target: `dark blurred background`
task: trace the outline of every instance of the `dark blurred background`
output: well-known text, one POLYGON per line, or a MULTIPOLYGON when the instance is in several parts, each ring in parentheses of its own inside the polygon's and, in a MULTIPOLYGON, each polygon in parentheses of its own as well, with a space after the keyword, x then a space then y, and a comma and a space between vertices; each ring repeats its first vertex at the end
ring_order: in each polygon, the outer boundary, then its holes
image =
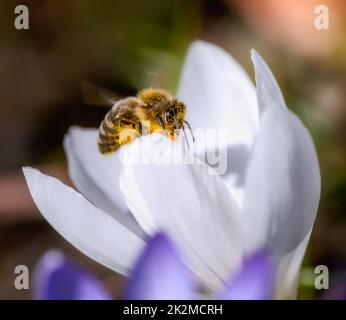
POLYGON ((299 298, 321 298, 325 294, 314 289, 314 267, 320 263, 329 266, 331 290, 346 280, 346 252, 346 172, 345 168, 346 150, 346 2, 342 0, 219 0, 113 0, 87 0, 61 1, 45 0, 20 1, 2 0, 0 4, 0 298, 31 298, 31 290, 16 290, 13 286, 15 265, 24 264, 33 268, 38 258, 49 248, 59 248, 96 273, 117 297, 121 289, 121 277, 89 260, 67 243, 41 218, 28 193, 21 171, 23 164, 38 167, 70 184, 66 171, 66 163, 62 145, 63 135, 71 125, 98 127, 107 109, 83 103, 81 84, 87 81, 109 88, 122 95, 134 94, 140 88, 157 84, 175 92, 185 50, 191 41, 200 38, 216 43, 230 52, 254 78, 249 51, 255 47, 270 65, 280 84, 289 107, 297 113, 311 132, 317 147, 322 175, 322 195, 319 211, 301 275, 299 298), (16 30, 14 26, 14 7, 20 4, 28 5, 30 16, 30 30, 16 30), (314 29, 314 8, 319 4, 328 5, 330 29, 325 30, 314 29))

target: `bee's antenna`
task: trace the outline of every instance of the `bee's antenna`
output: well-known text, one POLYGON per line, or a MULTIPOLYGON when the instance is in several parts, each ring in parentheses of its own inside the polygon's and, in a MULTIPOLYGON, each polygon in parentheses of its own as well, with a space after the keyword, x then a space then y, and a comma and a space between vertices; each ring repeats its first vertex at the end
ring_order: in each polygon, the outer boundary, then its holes
POLYGON ((190 147, 186 134, 185 130, 184 125, 182 127, 184 135, 188 148, 190 149, 190 147))
POLYGON ((182 121, 185 123, 186 123, 189 129, 193 142, 195 142, 195 138, 192 131, 190 126, 188 122, 185 120, 182 121))

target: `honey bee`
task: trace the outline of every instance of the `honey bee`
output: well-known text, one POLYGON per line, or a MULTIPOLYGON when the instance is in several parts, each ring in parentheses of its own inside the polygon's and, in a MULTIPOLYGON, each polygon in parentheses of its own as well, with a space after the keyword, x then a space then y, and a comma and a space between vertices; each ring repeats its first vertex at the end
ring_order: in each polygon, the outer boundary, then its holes
POLYGON ((187 124, 194 142, 194 138, 190 126, 185 119, 186 107, 184 103, 176 99, 166 90, 150 88, 139 91, 135 97, 128 97, 117 101, 106 115, 99 128, 99 136, 98 143, 99 149, 102 154, 109 154, 117 151, 120 147, 129 143, 138 137, 156 132, 162 133, 175 141, 176 130, 182 129, 188 145, 184 125, 187 124))

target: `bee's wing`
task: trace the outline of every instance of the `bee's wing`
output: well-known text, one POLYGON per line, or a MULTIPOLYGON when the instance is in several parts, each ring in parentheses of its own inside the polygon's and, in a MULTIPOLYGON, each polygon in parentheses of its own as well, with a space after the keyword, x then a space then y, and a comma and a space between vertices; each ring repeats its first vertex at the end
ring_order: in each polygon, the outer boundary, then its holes
POLYGON ((159 73, 154 72, 150 71, 146 71, 144 76, 143 85, 144 88, 151 88, 149 87, 156 88, 162 88, 162 80, 159 73))
POLYGON ((82 91, 83 102, 86 104, 91 105, 95 105, 109 107, 113 106, 116 102, 123 98, 121 95, 115 93, 108 89, 106 89, 96 85, 89 82, 83 82, 81 87, 82 91))

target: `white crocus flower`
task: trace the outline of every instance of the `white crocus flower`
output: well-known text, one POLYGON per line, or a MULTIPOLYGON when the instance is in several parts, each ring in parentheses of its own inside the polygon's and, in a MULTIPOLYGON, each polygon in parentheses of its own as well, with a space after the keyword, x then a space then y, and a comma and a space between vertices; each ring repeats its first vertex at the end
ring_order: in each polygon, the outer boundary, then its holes
MULTIPOLYGON (((212 44, 196 41, 189 49, 183 69, 177 96, 186 103, 188 110, 187 118, 193 128, 210 128, 226 130, 228 137, 226 143, 228 164, 226 175, 210 175, 208 164, 198 163, 168 166, 163 165, 123 164, 120 160, 120 151, 109 157, 102 156, 97 149, 98 129, 71 128, 64 141, 70 175, 80 193, 66 186, 56 179, 45 175, 34 169, 24 167, 24 173, 32 196, 38 208, 51 225, 68 241, 92 259, 122 274, 127 274, 145 243, 146 235, 158 229, 166 231, 182 248, 190 266, 203 284, 213 290, 220 286, 241 263, 244 257, 259 248, 264 247, 272 252, 277 264, 275 298, 294 298, 299 271, 315 218, 320 195, 320 173, 314 145, 308 132, 300 121, 286 106, 280 89, 268 67, 259 55, 253 50, 252 57, 255 68, 257 90, 240 65, 235 62, 229 54, 212 44)), ((126 148, 133 148, 142 137, 126 148)), ((198 150, 199 157, 207 150, 198 150)))

